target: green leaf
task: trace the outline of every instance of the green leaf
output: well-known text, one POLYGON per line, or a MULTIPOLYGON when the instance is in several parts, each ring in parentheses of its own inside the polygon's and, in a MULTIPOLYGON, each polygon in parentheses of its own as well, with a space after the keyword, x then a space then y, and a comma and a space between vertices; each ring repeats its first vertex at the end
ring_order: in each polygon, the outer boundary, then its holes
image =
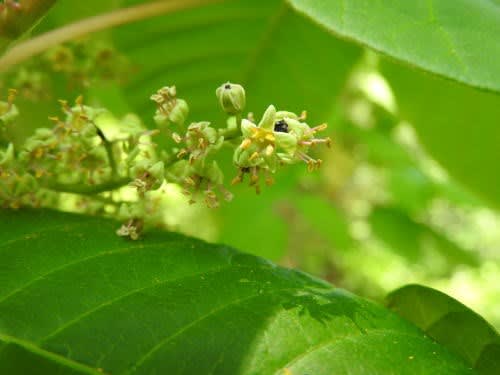
POLYGON ((429 152, 453 177, 467 188, 477 193, 494 207, 500 207, 500 174, 492 173, 497 167, 500 156, 500 128, 497 123, 500 116, 500 96, 480 91, 448 81, 420 73, 385 61, 381 69, 387 77, 396 95, 401 117, 414 125, 420 140, 429 152))
POLYGON ((0 254, 0 374, 209 374, 285 374, 287 369, 293 374, 417 374, 473 374, 462 361, 424 335, 419 329, 380 306, 345 292, 299 272, 278 267, 264 260, 218 245, 212 245, 171 233, 149 232, 144 240, 129 242, 115 236, 116 222, 46 211, 1 211, 0 254))
POLYGON ((490 375, 498 374, 500 367, 500 336, 482 317, 459 302, 443 293, 433 289, 419 285, 409 285, 392 292, 387 298, 388 306, 397 313, 423 329, 429 336, 464 358, 468 364, 474 367, 479 374, 490 375))
POLYGON ((500 78, 498 62, 500 58, 500 44, 497 39, 500 34, 500 2, 488 0, 439 0, 417 1, 329 0, 322 1, 312 0, 288 0, 296 9, 340 36, 353 40, 406 63, 457 81, 473 86, 500 92, 500 78))

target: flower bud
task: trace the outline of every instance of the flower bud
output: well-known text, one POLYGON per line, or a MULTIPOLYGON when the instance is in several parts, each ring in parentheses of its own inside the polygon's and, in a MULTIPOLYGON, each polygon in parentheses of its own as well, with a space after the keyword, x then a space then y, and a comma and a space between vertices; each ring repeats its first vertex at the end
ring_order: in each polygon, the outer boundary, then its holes
POLYGON ((219 87, 216 91, 216 95, 223 110, 227 113, 231 115, 238 114, 242 112, 245 106, 246 101, 245 92, 244 88, 240 85, 234 84, 228 82, 219 87))

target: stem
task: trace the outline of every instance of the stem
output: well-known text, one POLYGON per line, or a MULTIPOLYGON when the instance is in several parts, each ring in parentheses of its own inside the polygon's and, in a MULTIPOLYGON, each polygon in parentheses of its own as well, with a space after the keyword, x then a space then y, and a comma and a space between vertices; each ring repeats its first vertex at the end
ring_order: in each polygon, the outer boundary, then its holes
MULTIPOLYGON (((66 184, 62 184, 56 183, 50 184, 45 188, 58 192, 70 193, 84 195, 93 195, 118 189, 129 184, 133 180, 129 177, 116 178, 116 162, 113 156, 112 149, 112 143, 109 142, 98 127, 98 134, 102 139, 108 155, 114 178, 107 182, 96 185, 66 184)), ((227 130, 224 135, 225 137, 224 143, 228 144, 233 140, 241 136, 240 127, 239 126, 227 130)), ((165 163, 165 168, 167 168, 182 160, 174 158, 165 163)))
POLYGON ((218 130, 218 134, 225 137, 223 138, 226 140, 231 140, 236 138, 242 135, 241 131, 241 127, 242 115, 241 113, 234 116, 236 124, 234 127, 230 125, 229 124, 227 128, 222 128, 218 130))
POLYGON ((129 23, 173 12, 198 6, 223 1, 221 0, 174 0, 170 1, 164 0, 130 7, 117 10, 85 19, 62 27, 46 33, 22 43, 14 47, 5 53, 0 59, 0 72, 3 72, 27 59, 63 42, 84 36, 90 33, 107 29, 112 27, 129 23))
POLYGON ((236 125, 239 130, 241 127, 242 117, 242 113, 238 113, 235 115, 236 121, 236 125))
POLYGON ((110 165, 111 170, 112 174, 112 178, 116 178, 117 176, 117 166, 112 147, 112 143, 107 139, 101 129, 94 123, 93 124, 97 130, 98 135, 102 141, 106 151, 110 165))

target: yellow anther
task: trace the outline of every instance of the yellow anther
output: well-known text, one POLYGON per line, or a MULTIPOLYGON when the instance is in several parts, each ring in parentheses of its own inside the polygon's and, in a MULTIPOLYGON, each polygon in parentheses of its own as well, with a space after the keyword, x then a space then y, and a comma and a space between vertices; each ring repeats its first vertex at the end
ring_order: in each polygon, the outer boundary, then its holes
POLYGON ((182 138, 179 134, 175 133, 172 134, 172 138, 176 143, 180 143, 182 142, 182 138))
POLYGON ((178 152, 177 157, 178 158, 180 159, 185 156, 188 152, 186 149, 182 149, 178 152))
POLYGON ((317 132, 322 131, 326 129, 327 129, 328 125, 326 123, 322 123, 324 124, 321 124, 311 129, 313 132, 317 132))
POLYGON ((247 139, 244 139, 240 146, 242 149, 246 149, 251 145, 252 141, 250 139, 246 138, 247 139))
POLYGON ((253 161, 255 159, 259 157, 259 153, 258 152, 254 152, 249 158, 249 161, 253 161))
POLYGON ((268 156, 271 156, 272 155, 274 151, 274 147, 272 145, 268 145, 265 150, 265 154, 268 156))
POLYGON ((231 182, 231 185, 235 185, 240 183, 242 182, 242 178, 241 176, 237 176, 233 178, 231 182))
POLYGON ((275 136, 271 133, 267 133, 269 134, 265 135, 265 139, 268 141, 273 142, 275 141, 275 136))

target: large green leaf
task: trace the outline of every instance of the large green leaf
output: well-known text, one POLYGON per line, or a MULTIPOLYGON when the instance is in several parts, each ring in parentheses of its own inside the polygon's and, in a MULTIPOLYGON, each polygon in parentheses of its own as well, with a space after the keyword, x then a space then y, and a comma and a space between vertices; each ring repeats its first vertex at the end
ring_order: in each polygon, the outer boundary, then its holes
POLYGON ((389 307, 424 330, 428 335, 460 355, 481 374, 488 375, 498 374, 500 367, 500 336, 483 318, 462 304, 445 294, 430 288, 418 285, 409 285, 392 292, 388 297, 388 303, 389 307))
POLYGON ((325 27, 341 36, 350 39, 414 66, 474 86, 500 92, 500 71, 498 63, 500 59, 500 3, 496 0, 443 0, 411 1, 389 0, 384 1, 362 0, 288 0, 294 7, 325 27))
POLYGON ((461 360, 428 338, 417 328, 381 307, 296 271, 281 268, 261 259, 221 246, 212 245, 175 234, 149 232, 144 240, 128 242, 114 235, 115 222, 44 211, 1 212, 0 243, 0 373, 5 374, 209 374, 285 374, 287 368, 291 374, 472 374, 461 360))
MULTIPOLYGON (((410 2, 393 1, 347 0, 339 1, 289 0, 294 7, 337 34, 364 44, 378 51, 422 69, 479 88, 500 91, 500 71, 498 63, 500 59, 500 5, 498 1, 484 0, 437 0, 410 2)), ((455 177, 467 187, 479 193, 499 208, 500 175, 491 173, 500 159, 500 134, 498 123, 500 116, 500 97, 432 77, 390 64, 388 73, 400 105, 403 117, 415 125, 422 141, 434 157, 455 177)))
POLYGON ((385 61, 381 70, 387 76, 396 95, 402 118, 414 124, 420 140, 436 160, 441 163, 452 176, 485 199, 494 206, 500 207, 500 174, 491 172, 496 170, 500 159, 500 96, 480 91, 402 67, 385 61))

